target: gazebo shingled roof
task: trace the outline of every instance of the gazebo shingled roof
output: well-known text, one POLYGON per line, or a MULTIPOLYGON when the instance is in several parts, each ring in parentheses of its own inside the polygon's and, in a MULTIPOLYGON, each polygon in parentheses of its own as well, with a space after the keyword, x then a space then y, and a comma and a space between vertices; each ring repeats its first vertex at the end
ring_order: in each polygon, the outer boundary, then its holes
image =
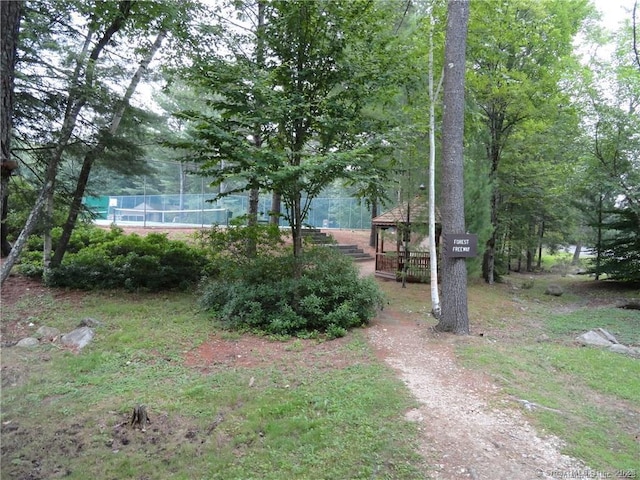
MULTIPOLYGON (((405 223, 407 219, 407 203, 398 206, 373 218, 372 222, 374 226, 390 227, 405 223)), ((428 224, 428 213, 429 215, 428 203, 424 198, 416 197, 411 201, 410 208, 410 224, 428 224)), ((438 209, 436 207, 436 223, 440 223, 441 217, 438 209)))

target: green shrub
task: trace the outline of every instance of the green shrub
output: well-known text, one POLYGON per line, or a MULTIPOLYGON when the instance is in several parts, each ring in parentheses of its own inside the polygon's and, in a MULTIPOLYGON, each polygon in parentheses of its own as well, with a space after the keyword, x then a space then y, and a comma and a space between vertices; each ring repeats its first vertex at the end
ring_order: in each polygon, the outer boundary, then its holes
MULTIPOLYGON (((124 236, 123 230, 117 227, 112 227, 111 230, 104 230, 93 225, 80 223, 76 226, 68 243, 66 251, 66 256, 77 253, 90 245, 94 246, 124 236)), ((33 277, 43 277, 43 266, 42 259, 43 255, 44 241, 42 235, 31 235, 28 239, 24 249, 20 257, 20 262, 17 268, 20 273, 26 276, 33 277)), ((52 244, 53 251, 57 248, 62 231, 62 227, 56 227, 51 230, 52 244)))
MULTIPOLYGON (((150 291, 173 290, 185 290, 200 281, 208 261, 204 251, 180 241, 169 240, 165 234, 152 233, 144 237, 135 234, 125 235, 119 228, 109 231, 80 229, 72 238, 71 243, 77 251, 71 251, 66 254, 61 265, 51 270, 46 277, 47 283, 52 286, 82 289, 111 289, 124 288, 130 291, 139 290, 150 291)), ((35 270, 31 262, 29 268, 35 270)))
POLYGON ((248 261, 253 261, 256 257, 269 256, 281 249, 284 242, 280 228, 276 225, 246 225, 246 217, 236 217, 227 228, 223 228, 216 226, 211 229, 201 232, 200 237, 201 245, 208 250, 211 255, 221 268, 235 269, 235 265, 244 263, 248 261))
POLYGON ((360 278, 358 269, 349 258, 332 249, 316 247, 303 254, 300 278, 295 278, 294 258, 289 251, 281 251, 246 259, 241 263, 235 263, 232 270, 224 260, 219 268, 220 276, 203 283, 201 301, 203 307, 211 311, 219 321, 230 328, 258 330, 276 335, 308 335, 314 332, 324 332, 331 338, 343 336, 348 329, 368 323, 382 303, 382 295, 373 278, 360 278))

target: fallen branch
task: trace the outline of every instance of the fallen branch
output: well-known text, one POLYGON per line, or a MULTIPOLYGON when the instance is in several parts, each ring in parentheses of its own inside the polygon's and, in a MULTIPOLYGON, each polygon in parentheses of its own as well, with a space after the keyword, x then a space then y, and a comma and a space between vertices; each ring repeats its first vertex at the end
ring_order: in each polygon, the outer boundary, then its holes
POLYGON ((565 415, 562 411, 548 407, 543 406, 539 404, 523 399, 516 399, 516 401, 522 404, 524 408, 530 411, 532 411, 536 409, 540 409, 553 412, 565 415))

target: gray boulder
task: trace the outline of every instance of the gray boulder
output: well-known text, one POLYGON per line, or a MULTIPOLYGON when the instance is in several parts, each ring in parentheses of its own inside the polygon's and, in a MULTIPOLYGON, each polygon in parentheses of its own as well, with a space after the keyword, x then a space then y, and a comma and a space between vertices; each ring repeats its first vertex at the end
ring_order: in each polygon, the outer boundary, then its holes
POLYGON ((618 353, 626 354, 630 355, 635 353, 632 349, 624 345, 620 344, 614 344, 608 347, 608 348, 611 352, 618 353))
POLYGON ((32 337, 28 337, 22 339, 16 343, 16 346, 19 347, 28 348, 33 347, 39 345, 39 343, 38 339, 32 337))
POLYGON ((103 326, 103 323, 100 321, 90 317, 89 317, 82 319, 78 326, 79 327, 86 327, 95 328, 103 326))
POLYGON ((66 334, 61 337, 61 342, 65 345, 79 350, 83 348, 90 343, 96 333, 90 328, 85 326, 85 327, 78 328, 66 334))
POLYGON ((556 284, 549 284, 546 289, 545 294, 559 297, 563 295, 563 290, 561 286, 556 284))
POLYGON ((617 341, 616 337, 606 330, 602 328, 597 328, 595 331, 602 336, 608 340, 612 343, 617 344, 619 344, 618 339, 617 341))
POLYGON ((591 330, 575 338, 584 345, 590 345, 606 347, 610 347, 613 343, 598 332, 594 330, 591 330))

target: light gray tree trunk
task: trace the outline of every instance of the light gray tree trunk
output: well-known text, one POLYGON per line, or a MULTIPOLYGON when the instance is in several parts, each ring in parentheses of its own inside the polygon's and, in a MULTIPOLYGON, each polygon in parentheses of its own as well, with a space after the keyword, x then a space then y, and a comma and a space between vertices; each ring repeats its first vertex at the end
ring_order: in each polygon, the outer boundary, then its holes
MULTIPOLYGON (((54 267, 61 264, 62 260, 82 206, 82 201, 94 162, 107 149, 104 137, 84 156, 83 164, 77 182, 67 219, 65 223, 61 237, 50 265, 54 267)), ((108 131, 110 137, 116 135, 127 107, 151 61, 161 46, 167 34, 166 30, 161 30, 154 43, 134 74, 124 95, 113 115, 108 131)))
POLYGON ((434 93, 434 73, 433 50, 433 31, 434 25, 433 14, 430 10, 429 16, 430 18, 429 45, 429 97, 430 101, 429 108, 429 142, 430 146, 429 151, 429 250, 430 282, 432 313, 435 318, 439 318, 441 314, 441 308, 439 294, 438 267, 436 240, 435 186, 435 106, 436 102, 442 82, 442 75, 438 87, 434 93))
MULTIPOLYGON (((463 170, 464 99, 466 44, 467 27, 469 12, 469 0, 449 0, 445 52, 444 95, 443 136, 443 190, 444 194, 442 212, 443 234, 465 234, 463 170)), ((464 258, 451 258, 445 256, 443 260, 442 293, 442 313, 436 330, 461 334, 469 334, 469 327, 467 300, 467 270, 464 258)))
MULTIPOLYGON (((44 231, 43 262, 44 274, 46 275, 50 267, 52 252, 52 248, 51 227, 53 223, 55 177, 51 189, 47 192, 47 196, 43 205, 43 212, 47 226, 44 231)), ((87 58, 93 37, 93 29, 91 25, 85 37, 85 39, 82 50, 76 61, 76 65, 72 79, 72 85, 79 87, 81 71, 85 67, 87 58)), ((72 103, 72 94, 70 94, 67 107, 72 103)), ((55 170, 51 170, 54 177, 57 172, 57 164, 55 170)))

